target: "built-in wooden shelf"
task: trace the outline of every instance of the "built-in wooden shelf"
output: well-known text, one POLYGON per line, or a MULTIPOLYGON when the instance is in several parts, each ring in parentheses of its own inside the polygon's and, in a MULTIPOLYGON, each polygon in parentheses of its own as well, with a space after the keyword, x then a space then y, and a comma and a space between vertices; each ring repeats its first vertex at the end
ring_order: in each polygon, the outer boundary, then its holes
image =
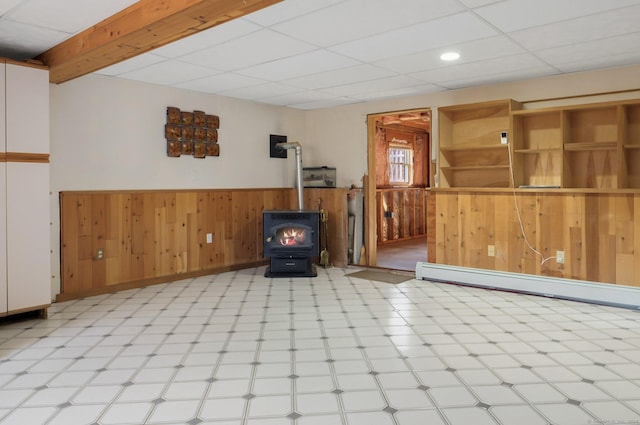
POLYGON ((521 109, 518 102, 505 100, 439 108, 440 130, 440 188, 466 187, 525 186, 541 187, 548 186, 576 189, 599 189, 608 190, 640 188, 640 99, 535 109, 521 109), (508 145, 500 145, 503 134, 507 133, 508 145))
POLYGON ((476 166, 455 166, 441 167, 441 170, 450 171, 460 171, 481 170, 489 170, 504 169, 508 170, 510 168, 509 165, 480 165, 476 166))
POLYGON ((606 142, 589 142, 575 143, 573 142, 565 143, 564 148, 565 151, 583 151, 606 150, 615 150, 618 145, 617 141, 610 141, 606 142))
POLYGON ((559 148, 547 148, 545 149, 516 149, 515 148, 514 153, 528 154, 538 154, 546 152, 560 152, 563 150, 559 148))

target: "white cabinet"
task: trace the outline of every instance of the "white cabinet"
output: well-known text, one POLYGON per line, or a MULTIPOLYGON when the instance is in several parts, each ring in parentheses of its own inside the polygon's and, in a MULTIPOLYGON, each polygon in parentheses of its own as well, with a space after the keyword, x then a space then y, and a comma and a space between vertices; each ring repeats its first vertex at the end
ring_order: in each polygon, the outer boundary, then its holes
POLYGON ((0 153, 2 160, 0 164, 0 316, 15 313, 46 308, 51 301, 50 266, 49 169, 49 92, 48 71, 44 68, 25 65, 4 59, 0 64, 0 153))

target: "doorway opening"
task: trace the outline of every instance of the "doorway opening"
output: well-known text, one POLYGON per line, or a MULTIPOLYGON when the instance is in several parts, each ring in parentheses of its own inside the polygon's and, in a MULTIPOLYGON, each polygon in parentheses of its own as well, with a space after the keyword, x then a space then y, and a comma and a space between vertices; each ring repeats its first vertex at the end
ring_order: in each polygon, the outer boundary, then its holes
POLYGON ((431 159, 431 108, 421 109, 389 112, 368 115, 368 183, 365 189, 366 218, 365 223, 365 244, 367 248, 367 264, 371 266, 413 271, 417 261, 428 261, 428 206, 429 189, 433 183, 435 167, 431 159))

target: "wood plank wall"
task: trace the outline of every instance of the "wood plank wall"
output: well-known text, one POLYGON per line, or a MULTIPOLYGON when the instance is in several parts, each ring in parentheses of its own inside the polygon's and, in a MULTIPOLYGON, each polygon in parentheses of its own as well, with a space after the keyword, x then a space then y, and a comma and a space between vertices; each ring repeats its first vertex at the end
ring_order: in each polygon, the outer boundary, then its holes
MULTIPOLYGON (((61 236, 61 272, 62 286, 59 300, 112 291, 238 268, 251 267, 264 263, 262 239, 262 211, 273 209, 297 209, 296 193, 292 188, 268 189, 71 192, 60 192, 61 236), (213 243, 206 244, 206 233, 213 233, 213 243), (100 249, 104 258, 99 258, 100 249)), ((317 200, 321 198, 329 212, 332 223, 329 229, 333 265, 346 266, 346 230, 347 210, 346 189, 305 189, 306 208, 317 209, 317 200), (343 252, 339 250, 340 243, 344 245, 343 252)))
POLYGON ((436 263, 477 268, 636 286, 640 286, 640 193, 577 193, 573 191, 528 193, 519 191, 515 197, 511 190, 501 191, 436 191, 436 263), (522 224, 530 244, 541 253, 541 257, 529 248, 522 234, 515 199, 522 218, 522 224), (559 264, 552 258, 542 264, 542 258, 554 257, 558 250, 565 252, 565 264, 559 264), (495 257, 488 256, 488 245, 495 245, 495 257))

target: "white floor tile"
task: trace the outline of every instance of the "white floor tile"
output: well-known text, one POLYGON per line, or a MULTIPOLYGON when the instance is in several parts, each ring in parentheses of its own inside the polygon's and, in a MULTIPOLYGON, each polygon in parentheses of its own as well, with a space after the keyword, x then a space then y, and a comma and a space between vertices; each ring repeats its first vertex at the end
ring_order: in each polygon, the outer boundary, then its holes
POLYGON ((249 409, 248 413, 249 417, 280 416, 280 417, 285 416, 293 411, 292 398, 290 395, 278 395, 274 396, 257 396, 249 400, 249 409))
POLYGON ((127 424, 136 423, 144 423, 148 415, 153 407, 153 403, 125 403, 112 404, 106 411, 100 419, 99 423, 107 425, 127 424))
POLYGON ((50 425, 82 425, 95 423, 100 415, 105 409, 106 405, 89 405, 85 406, 69 406, 62 409, 55 415, 51 421, 46 424, 50 425))
POLYGON ((470 391, 464 387, 438 387, 429 389, 428 392, 431 397, 439 407, 470 406, 475 405, 478 401, 470 391))
POLYGON ((441 410, 451 425, 466 425, 470 424, 479 425, 499 425, 489 414, 486 409, 478 407, 462 407, 460 408, 448 408, 441 410))
POLYGON ((600 419, 603 423, 628 424, 640 423, 640 413, 635 412, 618 401, 595 401, 593 402, 586 402, 582 404, 583 408, 600 419))
POLYGON ((503 424, 534 425, 547 425, 548 422, 539 414, 534 409, 527 405, 517 405, 515 406, 495 406, 490 408, 490 412, 503 424))
POLYGON ((296 412, 304 415, 309 414, 326 414, 335 413, 339 411, 337 396, 333 394, 324 394, 306 394, 296 395, 295 400, 296 412))
POLYGON ((395 415, 398 425, 446 425, 439 413, 434 410, 404 410, 399 412, 395 415))
POLYGON ((578 406, 571 404, 563 403, 565 404, 540 404, 535 406, 549 421, 555 425, 563 425, 590 424, 597 423, 597 420, 592 416, 588 414, 578 406))
POLYGON ((374 424, 379 425, 393 425, 394 423, 393 419, 391 415, 385 412, 364 412, 360 413, 347 413, 347 419, 348 425, 370 425, 374 424))
POLYGON ((428 397, 426 392, 424 390, 416 389, 399 389, 395 390, 385 390, 384 392, 388 401, 390 406, 398 410, 432 408, 433 404, 428 397))
POLYGON ((636 331, 639 315, 636 311, 420 281, 391 285, 344 277, 352 269, 320 268, 318 278, 277 280, 264 278, 260 267, 53 304, 47 320, 32 320, 0 326, 0 423, 151 423, 209 423, 217 425, 317 425, 512 424, 527 425, 637 421, 640 413, 640 334, 636 331))

